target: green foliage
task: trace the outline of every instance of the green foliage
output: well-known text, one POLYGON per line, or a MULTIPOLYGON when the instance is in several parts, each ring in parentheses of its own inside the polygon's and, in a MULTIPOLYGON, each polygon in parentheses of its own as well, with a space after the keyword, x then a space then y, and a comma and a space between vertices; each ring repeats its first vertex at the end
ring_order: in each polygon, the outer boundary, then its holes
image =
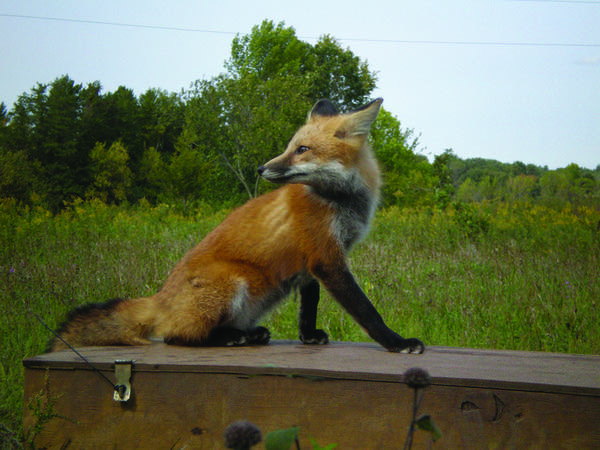
POLYGON ((506 192, 506 201, 515 202, 526 201, 535 197, 538 196, 539 189, 538 184, 538 180, 536 176, 532 175, 519 174, 508 179, 505 190, 506 192))
POLYGON ((38 84, 29 95, 23 94, 18 100, 14 109, 9 115, 10 119, 5 133, 3 133, 4 142, 0 145, 4 153, 18 154, 23 151, 22 163, 27 162, 27 168, 34 171, 34 177, 25 180, 32 183, 35 178, 39 192, 49 207, 56 210, 64 200, 83 195, 83 189, 87 181, 84 165, 78 163, 86 160, 86 155, 78 145, 78 129, 74 124, 80 119, 82 112, 80 97, 83 87, 75 83, 64 75, 48 85, 38 84))
POLYGON ((236 184, 250 197, 256 196, 259 192, 256 168, 283 151, 294 132, 302 123, 309 108, 318 98, 324 97, 342 101, 343 106, 354 106, 362 103, 375 86, 375 76, 369 72, 367 64, 363 63, 348 50, 343 50, 331 37, 323 37, 314 47, 298 39, 293 28, 265 20, 260 26, 255 26, 249 35, 237 37, 233 40, 230 59, 226 63, 228 74, 215 78, 209 82, 197 82, 189 97, 194 106, 187 118, 184 133, 186 144, 201 147, 210 160, 218 162, 234 180, 230 184, 236 184), (200 132, 207 127, 202 121, 207 118, 220 132, 218 145, 205 146, 203 141, 208 133, 200 132), (209 105, 209 114, 203 109, 197 106, 209 105), (332 80, 332 70, 338 75, 332 80))
POLYGON ((408 431, 403 449, 410 450, 412 447, 415 429, 420 429, 430 433, 433 443, 442 437, 442 433, 433 420, 430 415, 423 415, 417 418, 417 414, 424 395, 424 390, 431 385, 431 378, 428 372, 421 368, 411 368, 406 371, 404 375, 404 381, 413 391, 412 419, 408 431))
POLYGON ((188 206, 202 190, 205 185, 202 178, 204 173, 210 173, 210 165, 204 161, 199 151, 189 147, 185 147, 177 152, 171 160, 169 167, 169 179, 171 183, 171 191, 175 196, 183 202, 184 210, 187 211, 188 206))
MULTIPOLYGON (((469 234, 452 207, 442 210, 436 207, 410 208, 389 207, 378 212, 370 236, 351 253, 350 265, 359 283, 391 328, 405 335, 417 336, 430 345, 598 354, 600 350, 598 299, 600 291, 597 268, 600 264, 599 210, 588 207, 566 207, 559 211, 543 205, 469 204, 470 216, 486 218, 487 231, 469 234)), ((73 203, 56 215, 40 207, 19 207, 16 201, 0 201, 0 298, 2 341, 0 348, 0 422, 14 430, 19 429, 22 410, 23 358, 43 352, 50 335, 28 312, 35 311, 54 328, 74 306, 88 302, 97 302, 116 297, 134 297, 155 294, 179 259, 226 217, 227 210, 217 211, 205 204, 189 208, 184 216, 178 205, 110 206, 98 201, 73 203)), ((369 341, 356 322, 325 294, 319 306, 318 324, 335 340, 369 341)), ((265 324, 275 339, 297 339, 297 299, 293 297, 271 313, 265 324)))
MULTIPOLYGON (((188 174, 195 179, 190 181, 195 183, 196 176, 200 177, 197 192, 191 192, 194 196, 212 204, 222 204, 227 200, 236 203, 242 202, 240 185, 233 172, 228 169, 221 153, 227 152, 231 147, 228 138, 228 125, 226 117, 223 113, 223 99, 225 95, 222 81, 223 77, 219 77, 210 81, 202 80, 196 81, 193 86, 185 95, 186 104, 184 122, 181 135, 177 138, 176 149, 179 154, 184 152, 195 151, 200 164, 203 165, 202 172, 198 175, 188 174)), ((170 173, 171 178, 178 176, 172 169, 170 173)), ((179 196, 175 190, 172 197, 179 196)))
POLYGON ((434 443, 442 437, 442 432, 432 419, 430 415, 422 415, 415 423, 418 428, 431 434, 434 443))
POLYGON ((431 172, 431 166, 424 156, 416 153, 419 143, 412 130, 402 130, 399 120, 386 110, 382 108, 372 128, 371 135, 371 143, 384 173, 384 183, 382 195, 382 203, 386 206, 394 205, 405 206, 413 206, 431 204, 436 180, 431 172))
POLYGON ((138 181, 144 188, 143 190, 144 198, 152 204, 156 204, 163 196, 163 194, 167 189, 169 181, 165 179, 165 174, 168 170, 166 163, 163 160, 161 153, 154 147, 150 147, 145 150, 139 165, 138 181))
POLYGON ((337 448, 337 444, 329 444, 325 446, 321 446, 312 438, 310 438, 311 445, 313 446, 313 450, 332 450, 336 448, 337 448))
POLYGON ((564 204, 585 205, 598 205, 600 200, 600 184, 592 171, 580 168, 577 164, 571 164, 565 168, 547 172, 539 179, 540 193, 540 200, 545 204, 556 208, 564 204))
POLYGON ((23 203, 31 203, 33 195, 55 213, 74 199, 92 195, 108 201, 122 201, 126 198, 138 199, 146 195, 153 197, 157 186, 145 184, 146 176, 140 169, 140 162, 150 141, 166 153, 173 152, 173 140, 180 133, 183 121, 183 105, 177 96, 156 90, 150 90, 140 96, 139 102, 131 90, 120 86, 115 92, 102 95, 100 82, 94 82, 85 87, 76 83, 66 75, 48 85, 38 84, 30 94, 23 94, 8 114, 8 123, 4 126, 0 135, 0 158, 7 162, 7 169, 0 172, 0 195, 5 198, 14 198, 23 203), (111 165, 117 164, 116 158, 119 148, 127 148, 126 168, 120 167, 115 177, 121 178, 121 186, 115 190, 115 180, 106 180, 111 165), (23 177, 14 177, 16 171, 22 171, 23 177), (109 149, 99 153, 99 145, 109 149), (113 158, 110 163, 105 157, 113 158))
POLYGON ((305 71, 304 63, 310 52, 310 45, 298 39, 293 28, 285 26, 283 22, 276 25, 272 21, 264 20, 260 26, 254 26, 250 34, 234 38, 231 49, 231 56, 225 65, 232 77, 236 79, 241 79, 247 76, 255 77, 263 81, 279 77, 295 77, 305 71))
POLYGON ((53 394, 50 390, 48 380, 48 374, 46 374, 45 381, 45 385, 43 390, 35 394, 28 402, 26 406, 31 413, 34 419, 33 424, 25 431, 22 439, 28 448, 35 448, 34 442, 37 435, 42 432, 49 422, 55 419, 71 420, 65 416, 58 413, 55 408, 56 403, 62 394, 53 394))
POLYGON ((488 215, 479 208, 474 207, 473 205, 460 202, 455 202, 453 205, 453 212, 452 216, 459 229, 468 237, 472 238, 485 233, 489 230, 490 226, 488 215))
POLYGON ((225 65, 232 79, 255 78, 263 82, 277 78, 295 78, 302 81, 309 102, 313 103, 322 98, 327 98, 338 104, 344 109, 352 109, 363 105, 376 85, 376 75, 369 70, 368 63, 362 61, 348 49, 343 49, 333 37, 325 35, 313 46, 297 38, 295 31, 292 27, 286 27, 283 22, 276 25, 271 21, 266 20, 259 26, 254 26, 250 35, 238 36, 233 40, 230 58, 225 65))
POLYGON ((600 167, 593 171, 589 169, 582 168, 575 164, 570 165, 565 168, 550 170, 532 165, 526 165, 520 162, 509 164, 477 158, 475 159, 461 160, 453 155, 447 163, 452 173, 453 184, 456 188, 456 199, 465 202, 501 202, 534 203, 559 210, 568 205, 596 207, 600 204, 600 167))
POLYGON ((377 79, 375 73, 370 71, 368 63, 362 61, 348 49, 342 49, 337 41, 329 35, 323 35, 312 49, 310 58, 306 61, 310 64, 308 74, 310 87, 309 96, 313 101, 323 98, 327 98, 337 104, 341 105, 342 109, 351 110, 359 107, 366 103, 371 93, 376 86, 377 79))
POLYGON ((432 174, 438 180, 434 192, 435 201, 437 206, 443 209, 448 206, 455 192, 451 172, 449 165, 450 162, 454 156, 451 150, 447 150, 443 153, 436 156, 432 165, 432 174))
POLYGON ((127 197, 127 192, 132 182, 132 174, 127 164, 129 159, 127 150, 120 141, 116 141, 107 149, 105 144, 97 143, 90 153, 92 182, 86 194, 87 198, 96 198, 106 203, 121 203, 125 201, 127 197))
POLYGON ((66 75, 47 85, 39 84, 29 93, 21 96, 10 112, 1 107, 0 158, 4 167, 0 173, 0 198, 14 198, 24 204, 33 204, 32 197, 56 213, 75 199, 94 197, 110 203, 145 200, 153 204, 160 201, 180 202, 185 209, 191 204, 202 201, 217 205, 236 204, 271 187, 259 185, 255 169, 282 151, 314 102, 321 97, 334 99, 343 109, 362 105, 375 87, 375 76, 364 62, 329 36, 324 36, 314 46, 297 38, 294 28, 264 20, 260 26, 255 26, 250 34, 234 38, 229 59, 225 63, 227 72, 210 80, 197 80, 187 92, 171 94, 159 89, 150 89, 136 98, 132 90, 122 86, 113 92, 103 93, 101 84, 96 81, 85 86, 77 84, 66 75), (128 157, 123 166, 117 148, 126 148, 128 157), (109 176, 109 166, 119 166, 114 176, 109 176))
MULTIPOLYGON (((65 75, 48 84, 38 84, 20 97, 10 110, 0 103, 0 198, 12 198, 25 205, 41 205, 55 213, 76 199, 95 197, 109 203, 145 201, 150 203, 169 202, 181 205, 184 211, 194 204, 208 203, 214 206, 236 205, 273 187, 257 178, 256 168, 283 151, 294 132, 303 122, 307 111, 318 98, 330 98, 343 110, 350 110, 366 103, 376 85, 376 77, 367 64, 328 35, 322 36, 314 45, 300 40, 293 28, 265 20, 248 34, 234 37, 226 64, 226 72, 209 80, 196 80, 187 91, 176 94, 152 88, 136 97, 131 89, 121 86, 115 91, 103 93, 101 83, 78 84, 65 75)), ((383 169, 382 205, 406 207, 433 206, 444 210, 456 202, 532 202, 557 209, 565 205, 592 206, 600 203, 600 166, 593 171, 573 164, 563 169, 553 170, 519 162, 509 164, 478 158, 461 160, 448 149, 431 162, 420 152, 418 139, 413 130, 401 128, 400 121, 383 108, 373 128, 371 142, 383 169)))
MULTIPOLYGON (((137 97, 126 86, 104 94, 100 83, 77 84, 66 75, 23 94, 9 111, 0 103, 0 264, 0 299, 2 340, 0 366, 0 423, 19 430, 22 411, 22 358, 42 352, 49 336, 29 315, 29 309, 40 312, 53 327, 77 304, 122 296, 154 294, 179 258, 222 220, 228 208, 273 187, 258 182, 255 168, 282 151, 316 98, 331 98, 347 110, 366 103, 377 81, 367 64, 326 35, 313 46, 298 39, 293 28, 265 21, 247 36, 235 37, 224 75, 194 82, 191 88, 178 96, 154 88, 137 97)), ((428 344, 597 354, 600 350, 597 300, 600 296, 597 268, 600 264, 600 165, 593 171, 573 164, 557 171, 518 162, 507 164, 485 159, 459 159, 449 149, 430 162, 419 151, 418 137, 383 108, 373 128, 371 142, 384 173, 383 203, 369 240, 357 249, 350 261, 359 283, 394 330, 421 337, 428 344)), ((337 340, 368 340, 358 325, 326 296, 320 307, 319 325, 337 340)), ((273 312, 267 323, 276 338, 297 338, 297 301, 291 300, 273 312)), ((0 436, 16 437, 0 425, 0 436)))
POLYGON ((35 174, 40 172, 40 168, 29 160, 24 151, 8 151, 4 153, 0 153, 0 198, 12 198, 24 203, 28 202, 36 184, 35 174))
POLYGON ((287 143, 302 121, 309 105, 304 94, 304 88, 300 80, 295 78, 275 78, 265 81, 249 76, 241 80, 229 79, 223 81, 223 116, 228 125, 225 130, 225 135, 229 145, 217 150, 222 164, 234 175, 249 197, 256 197, 258 176, 255 169, 286 149, 287 143))
POLYGON ((139 106, 138 111, 140 126, 141 138, 143 142, 143 149, 154 148, 161 154, 168 155, 173 154, 175 150, 175 142, 182 130, 184 115, 184 104, 181 98, 176 94, 170 94, 165 91, 157 89, 150 89, 140 95, 138 102, 139 106))
POLYGON ((293 427, 291 428, 278 430, 270 432, 265 435, 265 446, 266 450, 290 450, 295 441, 297 441, 300 427, 293 427))

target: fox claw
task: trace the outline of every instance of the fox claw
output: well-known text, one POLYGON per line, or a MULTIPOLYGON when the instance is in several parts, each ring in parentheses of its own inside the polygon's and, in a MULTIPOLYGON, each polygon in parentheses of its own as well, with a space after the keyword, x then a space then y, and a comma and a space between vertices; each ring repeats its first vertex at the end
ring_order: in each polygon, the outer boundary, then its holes
POLYGON ((421 354, 425 352, 425 347, 423 343, 419 340, 415 338, 410 338, 406 339, 403 339, 399 347, 395 347, 387 350, 394 352, 397 352, 411 354, 421 354))
POLYGON ((306 335, 300 332, 299 338, 303 344, 308 345, 315 345, 313 344, 321 345, 328 344, 329 342, 328 334, 324 330, 320 329, 316 329, 311 335, 306 335))
POLYGON ((269 343, 271 335, 269 330, 265 327, 259 326, 249 331, 248 336, 250 346, 251 345, 266 345, 269 343))

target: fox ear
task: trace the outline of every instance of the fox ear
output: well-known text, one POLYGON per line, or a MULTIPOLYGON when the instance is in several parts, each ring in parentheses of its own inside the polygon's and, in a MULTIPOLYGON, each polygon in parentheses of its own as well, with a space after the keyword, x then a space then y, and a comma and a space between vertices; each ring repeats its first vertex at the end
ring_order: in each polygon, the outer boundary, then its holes
POLYGON ((341 138, 348 137, 362 136, 366 137, 369 133, 373 123, 377 117, 383 98, 379 98, 348 114, 336 133, 336 136, 341 138))
POLYGON ((315 117, 320 116, 335 116, 339 114, 338 110, 332 102, 326 99, 322 99, 317 102, 313 107, 309 114, 308 118, 309 120, 315 117))

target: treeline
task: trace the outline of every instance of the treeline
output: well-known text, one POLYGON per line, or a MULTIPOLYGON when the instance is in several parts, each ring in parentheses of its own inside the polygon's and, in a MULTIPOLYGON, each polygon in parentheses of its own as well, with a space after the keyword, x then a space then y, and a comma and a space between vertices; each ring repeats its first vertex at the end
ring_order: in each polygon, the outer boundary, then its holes
MULTIPOLYGON (((125 86, 104 94, 100 83, 79 84, 66 75, 48 84, 39 84, 19 97, 10 111, 3 103, 0 108, 0 198, 11 198, 24 205, 39 205, 56 212, 78 199, 97 199, 111 204, 140 202, 180 204, 184 210, 198 202, 219 206, 237 204, 272 187, 258 179, 255 168, 282 151, 314 102, 327 97, 345 109, 355 108, 369 101, 377 80, 370 66, 329 36, 323 36, 313 45, 298 39, 293 28, 265 21, 248 35, 235 37, 223 73, 209 80, 198 80, 179 94, 152 88, 138 96, 125 86)), ((537 201, 583 203, 598 202, 600 166, 593 171, 573 165, 554 171, 520 162, 509 165, 487 160, 460 160, 450 150, 437 156, 431 164, 420 152, 418 139, 412 130, 402 129, 399 120, 383 109, 373 129, 372 144, 385 173, 384 204, 404 206, 445 205, 455 201, 530 199, 537 201)))
POLYGON ((576 164, 571 164, 566 167, 553 170, 531 164, 525 164, 521 162, 503 163, 497 161, 478 158, 462 160, 452 155, 449 159, 449 168, 452 174, 453 184, 455 195, 459 201, 470 202, 492 201, 537 203, 552 208, 559 209, 567 205, 578 206, 588 206, 600 210, 600 164, 593 170, 581 167, 576 164))

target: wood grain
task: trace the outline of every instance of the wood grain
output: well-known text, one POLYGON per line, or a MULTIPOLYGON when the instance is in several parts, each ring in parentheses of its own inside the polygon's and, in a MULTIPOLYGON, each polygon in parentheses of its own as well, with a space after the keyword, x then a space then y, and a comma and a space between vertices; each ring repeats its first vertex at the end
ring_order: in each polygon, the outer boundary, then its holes
MULTIPOLYGON (((25 359, 25 401, 40 392, 57 398, 56 411, 71 420, 53 419, 36 439, 37 447, 99 448, 223 448, 222 436, 227 424, 242 419, 252 420, 265 432, 298 425, 307 448, 309 435, 320 444, 339 443, 338 448, 402 448, 410 418, 413 392, 403 381, 403 373, 411 367, 420 367, 431 373, 432 385, 426 389, 420 412, 432 415, 444 434, 434 447, 446 448, 600 448, 600 356, 590 356, 430 347, 424 355, 390 354, 375 344, 335 343, 324 346, 306 346, 289 341, 276 341, 264 347, 214 348, 186 348, 156 344, 140 347, 84 348, 80 352, 112 380, 115 359, 135 359, 132 381, 133 399, 124 404, 112 401, 112 388, 69 350, 25 359)), ((413 448, 429 448, 429 435, 418 431, 413 448)), ((24 427, 31 427, 35 419, 26 407, 24 427)))

